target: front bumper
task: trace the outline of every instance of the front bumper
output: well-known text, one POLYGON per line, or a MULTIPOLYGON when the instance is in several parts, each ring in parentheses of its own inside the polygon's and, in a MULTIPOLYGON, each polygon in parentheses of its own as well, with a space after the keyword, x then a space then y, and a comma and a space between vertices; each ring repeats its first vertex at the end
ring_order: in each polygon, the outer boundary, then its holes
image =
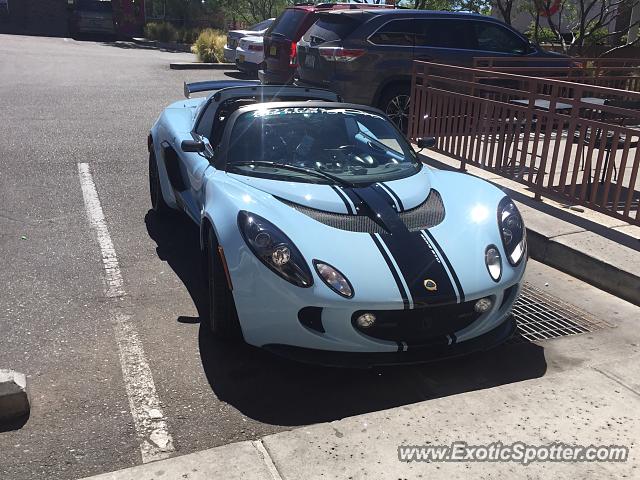
POLYGON ((332 367, 353 368, 369 368, 377 366, 416 364, 432 362, 471 354, 477 352, 489 350, 500 345, 511 338, 516 330, 516 322, 512 316, 508 316, 504 321, 492 330, 470 340, 452 345, 442 344, 426 345, 405 351, 382 353, 333 352, 322 350, 304 348, 287 345, 275 344, 264 345, 265 349, 275 354, 295 361, 332 367))
MULTIPOLYGON (((327 352, 327 354, 357 353, 365 355, 381 353, 434 352, 426 360, 443 355, 443 350, 464 351, 467 347, 457 347, 494 330, 511 316, 511 310, 520 292, 524 264, 500 285, 492 286, 490 290, 467 292, 464 304, 430 306, 405 311, 401 300, 388 287, 388 281, 381 271, 377 276, 377 281, 369 284, 368 288, 358 291, 356 286, 356 298, 342 300, 319 279, 314 271, 314 286, 303 289, 289 284, 262 265, 256 265, 253 255, 247 253, 241 262, 245 268, 250 261, 251 276, 244 276, 244 282, 234 276, 238 273, 232 266, 230 272, 234 286, 233 295, 245 340, 252 345, 285 352, 299 349, 327 352), (356 326, 355 318, 363 312, 376 312, 378 324, 386 326, 380 330, 371 329, 367 331, 356 326), (478 298, 490 297, 494 302, 489 311, 481 314, 469 314, 478 298), (392 324, 379 324, 390 319, 392 324)), ((357 269, 353 271, 350 279, 358 286, 364 282, 357 269)), ((365 262, 372 263, 376 261, 375 257, 365 258, 365 262)), ((380 271, 375 264, 371 271, 380 271)), ((366 271, 360 272, 361 275, 367 275, 366 271)))

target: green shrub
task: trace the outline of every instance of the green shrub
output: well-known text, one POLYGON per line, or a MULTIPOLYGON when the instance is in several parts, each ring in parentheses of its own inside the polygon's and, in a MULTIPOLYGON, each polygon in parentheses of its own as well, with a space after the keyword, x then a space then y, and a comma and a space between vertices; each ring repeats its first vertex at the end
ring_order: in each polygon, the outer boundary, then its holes
POLYGON ((226 36, 219 31, 211 29, 204 29, 199 35, 195 43, 192 47, 192 52, 197 55, 198 59, 203 62, 210 63, 224 62, 224 46, 226 42, 226 36))
POLYGON ((149 39, 164 42, 175 42, 178 38, 178 32, 176 28, 171 24, 167 22, 151 22, 146 24, 144 29, 145 37, 149 39))

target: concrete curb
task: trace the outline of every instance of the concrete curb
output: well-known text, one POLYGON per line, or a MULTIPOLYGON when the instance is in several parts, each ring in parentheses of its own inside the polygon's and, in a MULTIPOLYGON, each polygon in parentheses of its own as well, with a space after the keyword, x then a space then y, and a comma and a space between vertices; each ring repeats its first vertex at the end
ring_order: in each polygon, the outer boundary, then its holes
POLYGON ((623 270, 615 265, 575 248, 567 242, 563 241, 563 237, 555 238, 549 238, 527 227, 528 243, 530 256, 534 259, 562 271, 616 296, 636 305, 640 306, 640 277, 636 274, 623 270))
POLYGON ((215 63, 193 62, 177 62, 173 63, 170 63, 170 69, 177 70, 184 70, 193 69, 198 70, 209 69, 220 70, 235 69, 235 64, 231 63, 215 63))
POLYGON ((30 409, 30 405, 27 388, 27 381, 25 375, 8 369, 0 369, 0 423, 7 422, 24 417, 29 414, 30 409))
POLYGON ((179 52, 191 53, 191 45, 179 43, 171 42, 163 42, 141 38, 132 38, 130 41, 138 45, 155 48, 174 51, 179 52))

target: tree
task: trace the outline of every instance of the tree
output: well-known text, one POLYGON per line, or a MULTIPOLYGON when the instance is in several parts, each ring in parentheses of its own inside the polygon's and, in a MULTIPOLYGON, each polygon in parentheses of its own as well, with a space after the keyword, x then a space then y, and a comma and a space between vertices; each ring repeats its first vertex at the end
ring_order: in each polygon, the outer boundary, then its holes
POLYGON ((514 5, 514 0, 495 0, 495 8, 497 8, 502 18, 506 24, 511 25, 512 19, 512 13, 514 5))
POLYGON ((233 21, 239 20, 244 23, 250 24, 254 24, 266 19, 275 17, 288 5, 294 3, 288 0, 230 0, 224 2, 223 9, 227 17, 233 21))
MULTIPOLYGON (((630 11, 634 8, 639 8, 640 0, 532 0, 531 9, 535 16, 534 34, 537 41, 542 28, 551 32, 556 41, 560 44, 565 53, 582 55, 586 47, 601 44, 605 44, 613 38, 620 38, 630 28, 640 23, 639 19, 624 27, 616 25, 620 12, 625 11, 630 11)), ((638 44, 640 39, 636 39, 631 44, 638 44)), ((610 50, 620 48, 625 45, 619 45, 610 50)))

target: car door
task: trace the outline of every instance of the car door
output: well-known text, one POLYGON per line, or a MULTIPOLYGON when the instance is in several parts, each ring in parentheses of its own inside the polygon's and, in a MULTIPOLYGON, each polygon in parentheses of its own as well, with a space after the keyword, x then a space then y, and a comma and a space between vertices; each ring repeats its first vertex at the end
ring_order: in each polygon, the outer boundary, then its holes
POLYGON ((200 140, 204 142, 206 147, 205 152, 180 152, 182 162, 181 174, 185 181, 184 183, 185 189, 179 193, 182 201, 184 210, 198 223, 200 220, 200 214, 204 201, 204 190, 206 173, 208 169, 213 168, 211 164, 214 154, 214 149, 211 143, 211 139, 215 117, 217 110, 217 102, 211 101, 200 116, 192 133, 182 140, 200 140))
POLYGON ((528 42, 519 35, 504 26, 494 22, 479 20, 473 20, 468 22, 473 26, 469 29, 475 37, 475 52, 474 56, 480 56, 509 57, 525 55, 531 51, 528 42))
POLYGON ((414 53, 416 60, 430 61, 452 65, 471 66, 475 53, 475 38, 469 30, 470 25, 466 20, 455 18, 434 17, 436 18, 419 18, 415 19, 417 32, 414 53))

